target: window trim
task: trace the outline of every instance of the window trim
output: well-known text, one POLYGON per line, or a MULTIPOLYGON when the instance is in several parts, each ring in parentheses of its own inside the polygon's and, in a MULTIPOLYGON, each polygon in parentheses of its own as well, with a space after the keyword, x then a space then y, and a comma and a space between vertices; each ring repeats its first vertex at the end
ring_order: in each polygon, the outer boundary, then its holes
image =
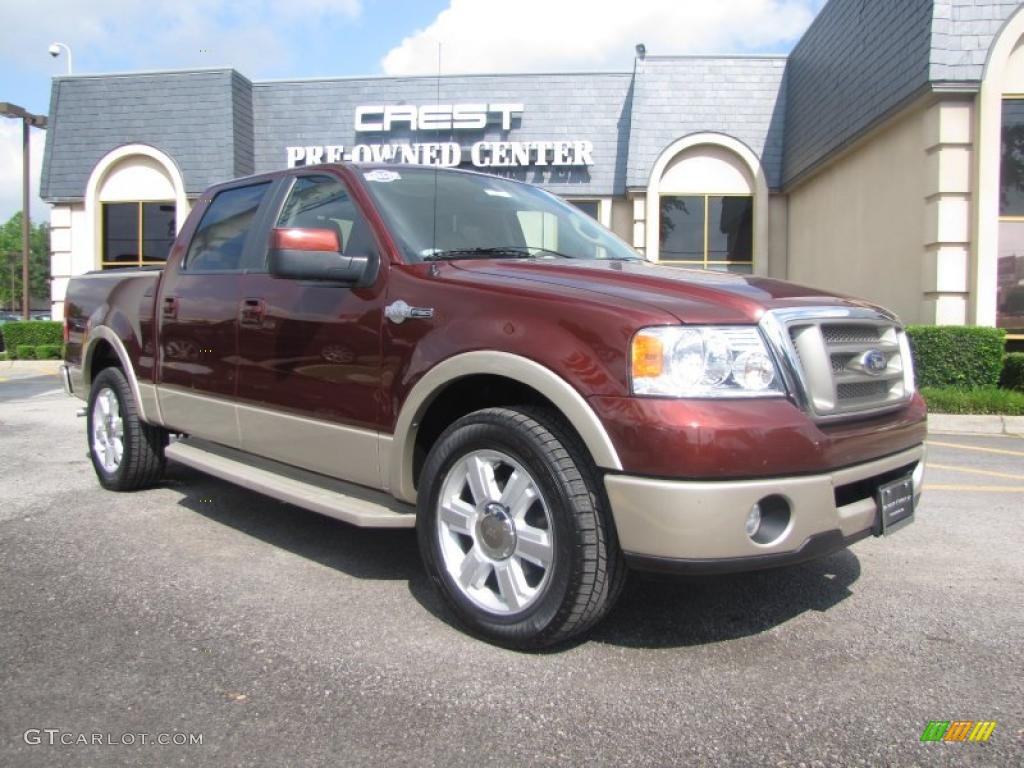
POLYGON ((165 266, 170 256, 170 248, 168 254, 168 259, 160 260, 144 259, 145 253, 143 246, 145 238, 143 227, 143 205, 147 204, 168 205, 175 209, 175 233, 179 231, 177 216, 177 206, 175 200, 130 200, 122 201, 115 200, 111 201, 100 201, 100 270, 120 268, 140 268, 146 266, 165 266), (107 239, 105 209, 109 205, 136 205, 136 238, 139 257, 133 261, 105 261, 107 239))
MULTIPOLYGON (((998 269, 1000 241, 1000 233, 998 225, 1004 223, 1024 223, 1024 215, 1006 215, 998 214, 998 206, 997 208, 996 256, 995 260, 996 268, 996 284, 994 293, 998 294, 999 289, 998 282, 998 269)), ((1024 93, 1002 93, 1000 101, 999 126, 1000 132, 1000 152, 1002 144, 1003 108, 1006 101, 1011 100, 1024 102, 1024 93)), ((1009 340, 1024 340, 1024 334, 1018 333, 1006 333, 1004 339, 1009 340)), ((997 183, 1001 188, 1002 178, 1002 164, 1000 155, 997 183)), ((996 319, 998 316, 998 307, 996 307, 996 319)), ((994 327, 999 327, 993 322, 994 327)), ((999 205, 997 195, 997 206, 999 205)))
POLYGON ((702 269, 708 271, 710 265, 749 265, 751 269, 751 274, 755 274, 754 269, 757 233, 756 220, 757 215, 753 193, 727 193, 706 192, 702 193, 659 193, 658 197, 659 219, 660 224, 661 199, 668 197, 703 197, 704 201, 703 244, 703 259, 667 259, 661 257, 661 245, 660 232, 658 238, 658 246, 659 254, 658 263, 673 266, 682 266, 702 269), (709 222, 710 210, 709 199, 715 197, 738 197, 749 198, 751 202, 751 259, 739 260, 725 260, 709 259, 709 222))
POLYGON ((244 239, 240 261, 244 263, 246 254, 254 245, 255 232, 264 228, 268 203, 274 199, 280 186, 280 179, 272 178, 247 179, 242 183, 227 185, 217 188, 214 192, 190 234, 188 244, 179 262, 178 271, 183 275, 238 275, 254 271, 250 269, 218 270, 190 269, 189 265, 192 246, 205 218, 213 206, 217 198, 223 193, 250 187, 267 186, 266 190, 261 198, 253 217, 253 222, 244 239))

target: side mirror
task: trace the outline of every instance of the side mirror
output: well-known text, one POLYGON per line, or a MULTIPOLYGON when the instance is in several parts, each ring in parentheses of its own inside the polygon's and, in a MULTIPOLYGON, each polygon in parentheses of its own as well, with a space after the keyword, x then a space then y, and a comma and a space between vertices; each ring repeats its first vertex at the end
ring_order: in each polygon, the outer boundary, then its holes
POLYGON ((346 256, 341 253, 342 245, 338 233, 332 229, 322 228, 273 228, 270 239, 269 272, 278 277, 306 280, 321 280, 355 285, 364 277, 370 260, 368 256, 346 256))

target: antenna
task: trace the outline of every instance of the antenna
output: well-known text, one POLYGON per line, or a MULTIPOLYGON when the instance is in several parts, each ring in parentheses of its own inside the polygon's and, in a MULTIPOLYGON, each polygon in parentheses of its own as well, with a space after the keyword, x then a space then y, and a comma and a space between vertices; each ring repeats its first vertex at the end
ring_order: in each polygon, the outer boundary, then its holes
MULTIPOLYGON (((437 249, 437 230, 438 208, 438 164, 435 164, 434 181, 433 210, 433 224, 432 243, 431 247, 432 253, 436 253, 437 249)), ((438 45, 437 74, 436 81, 436 105, 440 105, 441 76, 442 44, 439 40, 438 45)))

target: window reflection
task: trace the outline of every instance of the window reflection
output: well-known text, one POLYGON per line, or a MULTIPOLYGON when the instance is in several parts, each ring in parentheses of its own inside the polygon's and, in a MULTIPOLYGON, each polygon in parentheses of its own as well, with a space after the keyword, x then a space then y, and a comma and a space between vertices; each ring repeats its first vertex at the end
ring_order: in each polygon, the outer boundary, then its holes
POLYGON ((1001 221, 999 228, 999 248, 997 288, 997 326, 1016 334, 1024 334, 1024 221, 1001 221))
POLYGON ((676 265, 748 274, 752 272, 753 247, 753 198, 748 195, 662 195, 659 202, 660 219, 659 230, 660 244, 659 261, 676 265))

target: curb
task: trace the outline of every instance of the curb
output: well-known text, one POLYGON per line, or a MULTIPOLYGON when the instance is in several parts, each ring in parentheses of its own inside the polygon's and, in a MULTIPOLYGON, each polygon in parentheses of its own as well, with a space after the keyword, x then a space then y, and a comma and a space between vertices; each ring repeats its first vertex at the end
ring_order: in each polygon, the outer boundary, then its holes
POLYGON ((1024 416, 978 415, 938 414, 928 414, 928 433, 948 433, 998 435, 1005 435, 1019 437, 1024 437, 1024 416))
POLYGON ((64 362, 61 360, 14 360, 12 361, 0 361, 0 371, 37 370, 35 371, 44 370, 47 372, 58 373, 60 365, 64 362))

